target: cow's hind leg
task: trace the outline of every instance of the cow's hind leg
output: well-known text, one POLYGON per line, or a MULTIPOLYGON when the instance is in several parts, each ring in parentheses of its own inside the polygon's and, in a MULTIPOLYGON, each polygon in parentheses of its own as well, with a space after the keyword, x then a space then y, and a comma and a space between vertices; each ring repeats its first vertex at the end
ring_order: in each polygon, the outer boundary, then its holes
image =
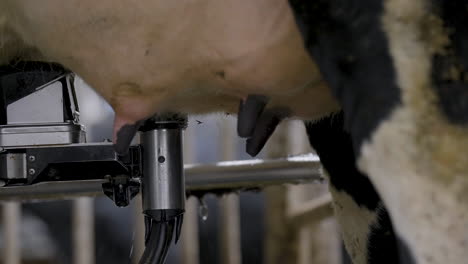
POLYGON ((466 263, 468 256, 468 44, 467 0, 318 0, 314 1, 290 0, 303 35, 308 51, 317 62, 322 73, 343 108, 345 115, 345 126, 350 132, 359 168, 367 173, 387 207, 397 234, 416 263, 466 263))
POLYGON ((354 264, 365 264, 369 263, 380 264, 398 264, 398 257, 394 232, 386 210, 374 188, 367 177, 356 169, 355 158, 349 134, 343 129, 343 114, 339 113, 318 121, 306 123, 306 128, 310 143, 319 156, 323 165, 329 176, 330 188, 333 199, 334 208, 337 219, 341 227, 342 235, 347 250, 354 264))

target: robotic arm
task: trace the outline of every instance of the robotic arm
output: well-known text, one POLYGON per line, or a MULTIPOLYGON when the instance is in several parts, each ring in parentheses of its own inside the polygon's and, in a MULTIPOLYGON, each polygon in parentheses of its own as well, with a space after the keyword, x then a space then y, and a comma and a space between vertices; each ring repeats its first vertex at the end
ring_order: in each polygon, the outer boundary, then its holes
POLYGON ((117 206, 127 206, 132 198, 141 190, 146 231, 145 242, 146 248, 140 262, 145 264, 164 263, 175 232, 175 241, 179 238, 183 219, 185 196, 185 186, 182 153, 182 131, 186 128, 187 122, 186 116, 175 114, 162 114, 147 120, 141 128, 141 144, 131 147, 129 153, 121 157, 115 152, 111 143, 86 143, 84 127, 79 124, 79 109, 73 82, 73 74, 58 65, 46 63, 30 62, 0 68, 0 184, 5 188, 60 181, 102 180, 103 192, 112 199, 117 206))
MULTIPOLYGON (((222 162, 211 165, 187 165, 184 171, 182 155, 182 135, 188 121, 183 114, 163 113, 146 120, 140 128, 140 144, 133 145, 125 155, 118 155, 111 142, 97 143, 86 143, 85 129, 79 122, 79 108, 73 84, 74 75, 59 65, 39 62, 28 62, 0 68, 0 198, 40 199, 69 197, 69 195, 96 195, 103 193, 113 200, 118 207, 127 206, 135 195, 142 191, 143 209, 146 231, 145 241, 146 248, 139 263, 144 264, 164 263, 170 245, 174 237, 176 242, 179 238, 184 214, 185 184, 192 195, 202 195, 207 192, 222 193, 244 190, 258 190, 266 186, 289 183, 297 184, 322 180, 322 170, 317 156, 309 155, 269 161, 257 160, 222 162), (185 183, 184 172, 190 176, 185 183)), ((246 100, 240 112, 241 123, 248 126, 257 120, 250 118, 258 100, 246 100)), ((252 149, 258 152, 265 140, 265 134, 258 133, 258 139, 250 140, 252 149)), ((269 120, 277 121, 277 117, 259 122, 271 128, 269 120)), ((250 132, 241 125, 241 135, 250 136, 250 132)))

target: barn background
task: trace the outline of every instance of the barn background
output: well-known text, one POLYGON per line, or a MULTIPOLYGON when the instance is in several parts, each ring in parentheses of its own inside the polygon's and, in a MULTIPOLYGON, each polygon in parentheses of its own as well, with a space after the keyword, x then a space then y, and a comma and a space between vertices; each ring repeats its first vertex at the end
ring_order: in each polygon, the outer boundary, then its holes
MULTIPOLYGON (((246 192, 218 197, 208 193, 201 201, 193 197, 188 200, 181 242, 170 248, 167 264, 213 264, 217 263, 230 264, 250 263, 280 264, 336 264, 343 263, 342 249, 335 220, 331 217, 330 200, 325 181, 307 185, 270 187, 261 192, 246 192)), ((93 198, 81 198, 71 201, 56 201, 21 204, 14 202, 2 203, 0 234, 0 259, 4 264, 35 263, 112 264, 136 263, 143 249, 143 222, 141 213, 141 202, 137 197, 128 208, 118 208, 106 197, 93 198)), ((203 116, 191 116, 185 135, 185 163, 210 163, 225 160, 251 159, 244 151, 245 141, 237 137, 235 117, 219 114, 203 116)), ((81 121, 86 126, 88 142, 96 142, 111 138, 113 115, 111 108, 78 77, 75 82, 81 110, 81 121)), ((288 121, 281 124, 259 157, 274 158, 311 152, 301 121, 288 121)))

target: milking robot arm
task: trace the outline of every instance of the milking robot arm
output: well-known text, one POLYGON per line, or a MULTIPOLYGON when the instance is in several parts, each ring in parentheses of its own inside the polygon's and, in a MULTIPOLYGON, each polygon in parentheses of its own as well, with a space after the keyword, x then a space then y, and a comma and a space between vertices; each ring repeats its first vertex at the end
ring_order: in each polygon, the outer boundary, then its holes
POLYGON ((135 195, 141 191, 146 232, 145 241, 146 249, 139 263, 164 263, 173 236, 177 242, 180 235, 185 203, 185 183, 190 194, 200 196, 208 192, 220 194, 245 190, 257 190, 267 186, 287 183, 296 184, 323 180, 322 171, 318 157, 314 155, 292 157, 276 160, 253 160, 224 162, 208 165, 187 165, 184 170, 182 155, 182 132, 188 123, 185 115, 170 113, 159 114, 144 122, 137 137, 139 144, 132 145, 126 155, 117 155, 111 142, 87 143, 85 129, 80 123, 78 102, 73 84, 74 75, 59 65, 39 62, 30 62, 0 67, 0 200, 63 199, 78 196, 96 196, 103 193, 112 199, 117 206, 126 206, 135 195), (189 176, 185 182, 184 171, 189 176))
POLYGON ((183 218, 185 197, 185 186, 182 156, 182 131, 186 126, 186 116, 177 114, 163 114, 147 120, 142 127, 141 136, 141 144, 132 146, 127 154, 122 156, 115 153, 113 143, 86 143, 84 127, 79 123, 79 109, 73 82, 74 75, 59 65, 39 62, 26 62, 0 68, 0 188, 21 192, 23 186, 35 186, 43 184, 77 182, 85 184, 91 181, 101 181, 102 191, 115 202, 118 207, 127 206, 132 198, 142 189, 143 211, 145 216, 146 238, 146 249, 140 263, 164 263, 174 232, 176 241, 179 237, 183 218))

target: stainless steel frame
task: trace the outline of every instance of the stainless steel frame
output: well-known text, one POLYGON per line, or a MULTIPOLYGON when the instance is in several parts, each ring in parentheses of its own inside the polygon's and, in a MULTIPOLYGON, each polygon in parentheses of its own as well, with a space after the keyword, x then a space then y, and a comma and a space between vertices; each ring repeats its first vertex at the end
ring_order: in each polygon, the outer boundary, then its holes
MULTIPOLYGON (((291 158, 272 160, 250 160, 227 162, 221 162, 210 165, 203 165, 197 164, 185 166, 186 188, 188 192, 234 192, 244 190, 260 189, 270 185, 287 184, 298 184, 317 181, 321 181, 323 178, 322 168, 317 155, 309 154, 309 155, 290 157, 291 158)), ((28 201, 54 199, 67 199, 80 196, 99 196, 103 195, 102 188, 102 184, 109 181, 105 179, 99 180, 60 181, 50 182, 44 182, 31 185, 4 187, 0 187, 0 200, 13 200, 28 201)))

